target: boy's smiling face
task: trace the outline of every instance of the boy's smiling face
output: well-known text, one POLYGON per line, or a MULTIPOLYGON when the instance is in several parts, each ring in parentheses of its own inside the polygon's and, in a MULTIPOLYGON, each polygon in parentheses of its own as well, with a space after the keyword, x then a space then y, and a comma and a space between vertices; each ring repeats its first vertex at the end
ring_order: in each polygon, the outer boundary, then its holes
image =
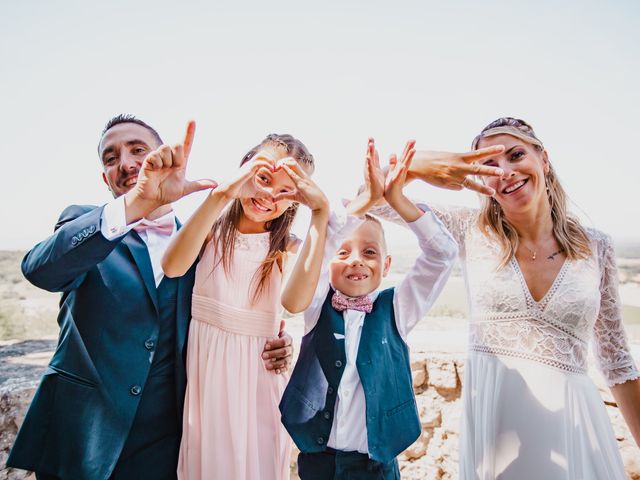
POLYGON ((379 288, 383 278, 388 274, 391 263, 391 257, 387 255, 386 248, 382 226, 374 220, 366 220, 346 239, 338 249, 329 266, 330 272, 330 282, 333 288, 350 297, 356 297, 368 294, 379 288))

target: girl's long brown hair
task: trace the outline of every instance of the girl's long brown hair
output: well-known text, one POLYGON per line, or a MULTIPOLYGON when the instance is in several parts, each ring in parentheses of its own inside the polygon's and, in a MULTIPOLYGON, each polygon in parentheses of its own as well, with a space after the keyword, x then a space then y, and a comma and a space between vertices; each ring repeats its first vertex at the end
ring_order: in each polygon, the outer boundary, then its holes
MULTIPOLYGON (((254 276, 253 282, 254 286, 252 301, 256 301, 268 288, 270 275, 275 264, 282 271, 284 258, 290 237, 290 230, 299 205, 294 203, 278 217, 268 222, 265 226, 270 235, 269 250, 264 260, 254 276)), ((212 226, 213 247, 216 254, 216 264, 222 262, 225 272, 229 274, 235 247, 235 241, 238 231, 237 226, 244 213, 239 199, 235 199, 230 206, 212 226)), ((286 150, 287 155, 295 159, 310 175, 314 169, 314 159, 304 144, 289 134, 270 134, 260 143, 247 152, 240 163, 240 167, 252 158, 258 152, 268 146, 286 150)))
MULTIPOLYGON (((547 195, 551 210, 554 236, 560 247, 567 257, 572 260, 588 258, 591 254, 590 240, 584 228, 576 218, 567 212, 567 196, 551 164, 549 164, 549 171, 546 176, 547 195)), ((519 245, 519 238, 515 229, 506 218, 499 204, 493 197, 481 196, 481 208, 478 223, 481 231, 497 239, 501 246, 502 256, 499 268, 506 266, 517 250, 519 245)), ((484 128, 478 137, 482 137, 483 132, 494 128, 507 126, 515 128, 522 134, 539 141, 530 125, 523 120, 507 117, 503 117, 491 123, 484 128)), ((543 151, 541 146, 533 144, 536 149, 543 151)))

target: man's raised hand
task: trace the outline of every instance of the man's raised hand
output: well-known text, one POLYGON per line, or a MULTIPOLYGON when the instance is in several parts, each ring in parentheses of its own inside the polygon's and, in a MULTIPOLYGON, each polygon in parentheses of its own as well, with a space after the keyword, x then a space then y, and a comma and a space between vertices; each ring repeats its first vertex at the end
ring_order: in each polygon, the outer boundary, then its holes
POLYGON ((217 183, 212 180, 206 179, 191 181, 186 179, 186 169, 195 133, 195 121, 190 121, 187 126, 185 137, 183 142, 172 147, 168 145, 163 145, 148 154, 143 163, 134 188, 126 194, 125 200, 127 207, 127 221, 135 220, 144 216, 159 207, 173 202, 193 192, 216 187, 217 183))

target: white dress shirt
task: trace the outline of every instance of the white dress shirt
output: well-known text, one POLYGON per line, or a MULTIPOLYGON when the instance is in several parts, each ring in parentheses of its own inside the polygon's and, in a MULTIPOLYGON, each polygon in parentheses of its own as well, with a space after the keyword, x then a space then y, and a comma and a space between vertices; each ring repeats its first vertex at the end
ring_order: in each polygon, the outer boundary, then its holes
MULTIPOLYGON (((418 238, 421 254, 407 274, 395 289, 393 301, 396 325, 401 336, 405 343, 408 334, 420 320, 424 317, 439 295, 447 280, 457 256, 458 251, 456 242, 436 216, 428 209, 421 217, 408 225, 418 238)), ((327 445, 332 448, 343 451, 357 451, 368 455, 365 396, 356 365, 356 360, 365 316, 364 312, 348 309, 343 312, 345 337, 346 365, 338 389, 332 428, 327 445)), ((312 303, 305 313, 305 334, 314 328, 319 318, 323 304, 330 288, 328 265, 345 237, 358 226, 355 222, 346 223, 344 228, 331 228, 331 221, 328 231, 322 272, 312 303)), ((369 294, 374 302, 377 297, 379 289, 369 294)))
MULTIPOLYGON (((163 256, 171 240, 176 233, 175 214, 173 210, 159 218, 172 218, 174 226, 172 234, 160 234, 156 231, 150 230, 139 232, 141 238, 147 246, 155 281, 156 287, 160 284, 164 276, 161 264, 163 256)), ((120 196, 105 205, 101 219, 101 232, 107 240, 113 240, 124 235, 137 225, 140 221, 135 222, 127 225, 124 201, 124 196, 120 196)))

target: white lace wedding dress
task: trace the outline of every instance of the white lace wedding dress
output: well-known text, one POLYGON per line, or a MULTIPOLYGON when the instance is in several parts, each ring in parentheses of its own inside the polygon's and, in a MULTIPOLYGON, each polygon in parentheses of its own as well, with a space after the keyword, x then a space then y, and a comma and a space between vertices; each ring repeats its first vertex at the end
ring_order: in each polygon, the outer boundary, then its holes
MULTIPOLYGON (((462 208, 447 209, 433 208, 458 241, 470 309, 469 348, 463 383, 463 409, 460 452, 460 478, 464 480, 615 480, 627 478, 609 419, 599 392, 587 374, 588 343, 592 340, 601 371, 610 386, 640 377, 628 348, 622 321, 614 253, 609 237, 595 230, 587 230, 592 242, 593 256, 586 260, 566 261, 546 295, 537 303, 532 297, 516 260, 512 259, 506 267, 499 269, 500 247, 482 234, 477 226, 477 210, 462 208)), ((402 222, 392 210, 383 207, 372 213, 396 222, 402 222)))

